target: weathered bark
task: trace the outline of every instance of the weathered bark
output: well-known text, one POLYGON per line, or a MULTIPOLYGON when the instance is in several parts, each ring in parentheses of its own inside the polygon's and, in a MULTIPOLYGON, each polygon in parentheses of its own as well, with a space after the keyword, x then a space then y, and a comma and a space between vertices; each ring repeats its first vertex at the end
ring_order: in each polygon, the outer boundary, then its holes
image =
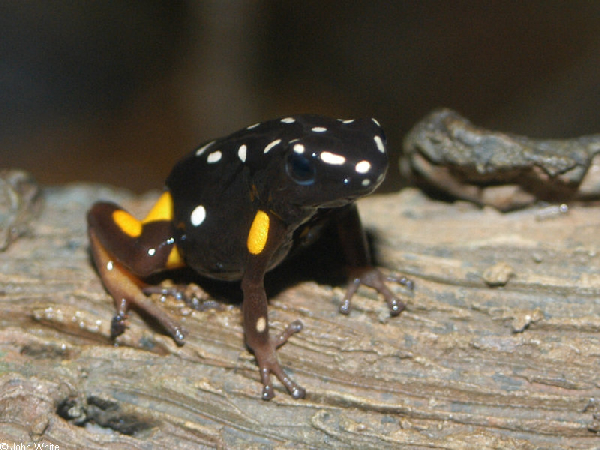
POLYGON ((278 352, 283 365, 308 391, 307 400, 292 400, 277 383, 278 394, 271 403, 260 400, 261 387, 254 359, 243 344, 239 307, 199 312, 170 299, 163 306, 183 321, 190 334, 182 348, 133 311, 128 331, 113 346, 108 335, 114 308, 89 261, 84 213, 96 198, 116 200, 141 217, 156 195, 135 198, 121 191, 89 186, 48 190, 45 210, 31 232, 0 254, 0 443, 53 443, 61 449, 87 449, 243 447, 462 449, 589 449, 598 447, 600 386, 599 366, 600 350, 600 215, 597 208, 577 207, 547 220, 538 220, 535 209, 506 214, 461 203, 449 204, 430 201, 414 190, 366 199, 359 204, 380 264, 415 281, 414 297, 395 287, 409 307, 400 317, 390 319, 385 303, 369 288, 361 288, 348 318, 336 313, 344 288, 305 280, 288 284, 280 279, 271 299, 270 320, 276 330, 299 317, 306 327, 278 352))
POLYGON ((400 168, 403 178, 421 186, 445 195, 470 201, 479 205, 492 206, 502 211, 509 211, 526 207, 540 201, 559 202, 600 200, 600 181, 598 166, 600 162, 600 134, 584 136, 570 139, 538 139, 485 129, 476 126, 453 110, 444 108, 432 112, 415 125, 404 139, 404 151, 401 157, 400 168))

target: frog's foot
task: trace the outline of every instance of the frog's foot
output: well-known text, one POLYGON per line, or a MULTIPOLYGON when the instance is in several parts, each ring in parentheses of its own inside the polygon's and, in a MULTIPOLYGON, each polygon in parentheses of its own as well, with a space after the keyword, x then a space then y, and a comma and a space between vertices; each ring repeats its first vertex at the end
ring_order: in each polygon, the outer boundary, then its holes
POLYGON ((111 334, 111 338, 113 341, 119 336, 125 332, 129 324, 127 320, 128 316, 127 312, 129 308, 129 302, 124 298, 119 301, 115 301, 115 305, 116 311, 115 315, 111 321, 111 326, 110 330, 111 334))
POLYGON ((351 268, 350 278, 344 298, 340 307, 340 313, 347 315, 350 313, 351 305, 351 299, 361 285, 365 285, 373 288, 384 296, 392 317, 397 316, 405 309, 406 305, 393 294, 385 284, 386 281, 396 282, 404 286, 412 292, 414 289, 414 282, 404 276, 396 277, 385 277, 380 270, 374 267, 351 268))
POLYGON ((127 314, 121 314, 117 313, 111 321, 111 326, 110 330, 111 334, 111 339, 114 340, 119 336, 124 333, 128 326, 127 318, 127 314))
MULTIPOLYGON (((132 305, 146 314, 154 318, 180 346, 184 344, 186 331, 175 319, 171 318, 167 312, 157 305, 141 291, 138 291, 130 301, 123 299, 119 302, 115 302, 116 309, 117 311, 111 322, 111 337, 113 340, 125 332, 128 326, 128 308, 132 305)), ((146 288, 142 288, 144 292, 146 288)))
POLYGON ((214 300, 211 300, 209 295, 201 288, 197 285, 192 283, 191 284, 173 285, 150 285, 146 286, 142 289, 145 295, 157 294, 163 296, 170 296, 177 300, 184 301, 187 305, 195 310, 201 311, 205 311, 210 309, 223 310, 224 308, 222 304, 214 300))
POLYGON ((259 348, 254 351, 257 361, 263 386, 262 400, 271 400, 275 395, 272 383, 271 375, 274 375, 285 387, 291 396, 295 399, 305 398, 306 390, 293 381, 290 377, 288 377, 281 367, 277 359, 276 353, 276 349, 286 343, 292 335, 301 331, 303 326, 301 321, 297 320, 288 325, 282 333, 273 339, 268 346, 259 348))

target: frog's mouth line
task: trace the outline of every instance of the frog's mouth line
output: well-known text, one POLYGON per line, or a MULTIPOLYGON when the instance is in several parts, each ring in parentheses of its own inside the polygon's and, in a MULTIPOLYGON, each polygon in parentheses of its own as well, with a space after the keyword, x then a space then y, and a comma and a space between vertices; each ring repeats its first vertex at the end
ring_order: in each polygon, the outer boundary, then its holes
POLYGON ((329 202, 319 203, 318 207, 320 208, 318 209, 325 208, 340 207, 345 206, 356 201, 357 199, 361 197, 362 196, 351 196, 353 197, 348 197, 340 199, 333 200, 329 202))

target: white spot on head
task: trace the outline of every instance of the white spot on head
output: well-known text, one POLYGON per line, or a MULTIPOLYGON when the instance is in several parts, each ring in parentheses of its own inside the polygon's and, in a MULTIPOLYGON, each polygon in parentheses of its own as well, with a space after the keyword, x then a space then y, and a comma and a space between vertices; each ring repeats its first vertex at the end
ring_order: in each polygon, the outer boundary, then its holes
POLYGON ((273 141, 267 145, 264 149, 264 152, 265 154, 269 152, 270 150, 281 142, 281 139, 276 139, 278 140, 273 141))
POLYGON ((303 153, 305 149, 304 145, 298 143, 293 146, 294 153, 302 154, 303 153))
POLYGON ((238 156, 242 162, 246 162, 247 145, 243 144, 239 147, 238 154, 238 156))
POLYGON ((198 205, 192 212, 190 216, 190 221, 193 226, 198 226, 202 224, 206 217, 206 210, 202 205, 198 205))
POLYGON ((380 123, 374 118, 370 119, 378 126, 381 127, 380 123))
POLYGON ((258 333, 262 333, 265 331, 266 327, 266 321, 265 317, 260 317, 256 322, 256 330, 258 333))
POLYGON ((106 269, 109 271, 112 271, 114 268, 114 264, 112 260, 110 261, 108 261, 106 265, 106 269))
POLYGON ((364 179, 361 184, 362 184, 362 186, 366 187, 370 185, 371 184, 371 180, 367 179, 364 179))
POLYGON ((149 250, 148 248, 147 254, 150 256, 154 256, 156 253, 156 249, 154 248, 150 248, 149 250))
POLYGON ((246 128, 246 130, 251 130, 259 126, 260 124, 261 123, 256 123, 252 125, 251 125, 246 128))
POLYGON ((214 144, 215 141, 214 140, 206 144, 199 148, 196 152, 196 156, 198 156, 202 155, 207 148, 214 144))
POLYGON ((344 156, 336 154, 329 152, 322 152, 320 155, 321 160, 326 163, 328 164, 335 165, 341 165, 345 163, 346 159, 344 156))
POLYGON ((296 120, 292 117, 286 117, 281 120, 281 123, 286 123, 288 124, 296 122, 294 121, 296 120))
POLYGON ((327 128, 318 126, 316 127, 314 127, 310 130, 313 132, 322 133, 327 131, 327 128))
POLYGON ((222 152, 219 150, 216 151, 211 153, 210 153, 207 158, 207 162, 210 163, 215 163, 221 160, 222 156, 222 152))
POLYGON ((374 140, 378 149, 380 152, 385 153, 385 147, 382 140, 380 136, 376 135, 374 136, 374 140))
POLYGON ((371 166, 370 162, 363 160, 356 164, 355 169, 357 173, 364 174, 368 172, 370 170, 371 166))

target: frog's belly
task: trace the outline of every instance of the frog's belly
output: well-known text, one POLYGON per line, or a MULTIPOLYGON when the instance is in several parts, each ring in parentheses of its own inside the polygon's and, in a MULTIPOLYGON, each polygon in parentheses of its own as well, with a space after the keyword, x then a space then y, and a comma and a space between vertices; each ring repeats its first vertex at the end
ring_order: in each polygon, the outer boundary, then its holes
MULTIPOLYGON (((186 264, 196 272, 207 277, 221 280, 232 281, 241 279, 247 267, 256 257, 250 255, 247 249, 247 238, 242 239, 221 234, 215 235, 212 239, 210 234, 195 236, 183 233, 176 239, 179 250, 186 264)), ((284 260, 291 248, 291 240, 280 246, 270 259, 266 271, 271 270, 284 260)))

